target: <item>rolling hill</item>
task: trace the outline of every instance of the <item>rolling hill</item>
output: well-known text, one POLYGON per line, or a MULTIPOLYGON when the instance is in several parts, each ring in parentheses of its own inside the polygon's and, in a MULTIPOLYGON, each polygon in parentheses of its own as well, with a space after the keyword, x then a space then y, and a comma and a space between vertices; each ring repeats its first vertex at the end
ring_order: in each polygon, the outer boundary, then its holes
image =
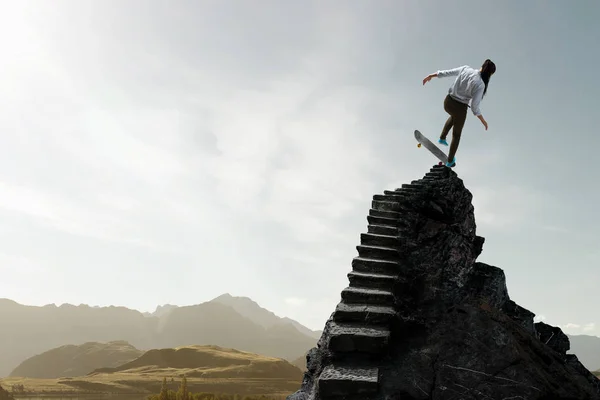
POLYGON ((302 379, 302 374, 299 369, 283 359, 268 357, 252 353, 212 346, 184 346, 176 348, 158 349, 148 351, 138 358, 115 368, 102 368, 91 372, 88 376, 95 376, 101 374, 138 373, 162 375, 165 371, 175 369, 180 375, 184 374, 188 377, 215 378, 228 378, 233 377, 242 378, 290 379, 295 380, 302 379))
POLYGON ((141 356, 144 353, 124 341, 115 341, 107 343, 90 342, 79 345, 67 345, 56 348, 30 358, 26 360, 13 370, 9 376, 15 377, 48 378, 73 377, 86 375, 96 369, 103 367, 117 367, 141 356))
POLYGON ((232 393, 248 395, 287 395, 296 390, 302 379, 304 373, 285 360, 217 346, 183 346, 176 348, 156 349, 147 351, 139 357, 118 367, 96 369, 85 376, 71 378, 45 379, 5 378, 1 383, 9 387, 14 384, 23 384, 28 395, 39 394, 43 390, 45 395, 68 395, 100 393, 125 394, 154 394, 160 391, 163 378, 167 378, 170 389, 177 390, 181 377, 185 374, 191 392, 232 393))

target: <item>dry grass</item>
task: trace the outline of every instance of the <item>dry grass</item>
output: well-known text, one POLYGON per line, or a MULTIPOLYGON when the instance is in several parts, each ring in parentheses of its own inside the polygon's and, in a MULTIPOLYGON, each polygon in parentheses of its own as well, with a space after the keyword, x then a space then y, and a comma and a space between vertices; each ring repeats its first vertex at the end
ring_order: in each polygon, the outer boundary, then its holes
MULTIPOLYGON (((177 390, 180 382, 180 375, 184 372, 176 369, 159 374, 139 374, 131 373, 99 374, 92 376, 76 378, 46 379, 6 378, 1 380, 0 384, 7 389, 14 384, 23 384, 27 393, 36 394, 71 394, 100 393, 105 394, 109 393, 116 394, 154 394, 160 392, 162 378, 166 376, 170 389, 177 390), (172 377, 175 382, 170 382, 172 377)), ((274 395, 281 394, 289 394, 295 391, 300 387, 301 379, 295 380, 278 379, 220 378, 208 379, 188 377, 188 389, 193 392, 256 394, 274 395)))
POLYGON ((50 379, 39 379, 11 377, 0 380, 0 384, 7 389, 14 384, 22 384, 28 393, 45 395, 98 393, 127 394, 159 394, 163 378, 167 378, 169 389, 177 390, 183 375, 187 376, 189 391, 196 392, 223 393, 278 395, 287 395, 299 389, 302 379, 302 371, 283 360, 231 349, 226 349, 215 346, 186 346, 174 349, 151 350, 137 359, 118 368, 105 368, 81 377, 50 379))

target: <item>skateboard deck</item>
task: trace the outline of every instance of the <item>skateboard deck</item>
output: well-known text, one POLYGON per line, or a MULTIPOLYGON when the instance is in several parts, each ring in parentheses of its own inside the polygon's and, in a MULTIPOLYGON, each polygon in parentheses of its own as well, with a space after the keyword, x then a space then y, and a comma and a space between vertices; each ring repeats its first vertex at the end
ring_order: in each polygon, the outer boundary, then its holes
POLYGON ((415 129, 414 135, 418 143, 419 149, 422 145, 427 149, 440 160, 440 165, 445 164, 448 160, 447 155, 419 131, 415 129))

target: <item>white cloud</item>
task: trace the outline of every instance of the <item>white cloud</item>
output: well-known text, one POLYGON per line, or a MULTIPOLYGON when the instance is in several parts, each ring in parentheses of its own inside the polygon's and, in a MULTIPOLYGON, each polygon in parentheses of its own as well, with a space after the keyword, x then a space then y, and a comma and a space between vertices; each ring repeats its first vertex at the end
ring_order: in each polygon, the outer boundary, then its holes
POLYGON ((543 315, 536 315, 534 318, 534 322, 540 322, 546 320, 546 317, 543 315))
POLYGON ((307 300, 303 298, 291 297, 285 299, 285 303, 292 306, 302 306, 306 304, 307 302, 307 300))
POLYGON ((295 239, 304 242, 340 239, 340 233, 335 230, 336 221, 352 212, 358 204, 365 203, 365 195, 374 191, 371 171, 381 166, 363 121, 360 106, 378 95, 365 90, 342 88, 327 92, 327 96, 309 97, 316 91, 320 90, 324 84, 321 80, 293 76, 277 81, 263 91, 240 90, 232 93, 230 97, 211 106, 215 122, 208 128, 215 133, 218 153, 210 156, 210 171, 217 183, 217 190, 225 205, 235 214, 258 213, 265 220, 270 220, 289 229, 295 239))
POLYGON ((595 323, 589 323, 583 326, 583 331, 586 332, 590 332, 595 330, 595 323))
MULTIPOLYGON (((341 230, 338 226, 362 204, 361 217, 367 214, 370 196, 381 189, 373 179, 373 171, 386 171, 374 148, 365 105, 382 99, 381 93, 352 84, 331 85, 346 71, 346 53, 331 43, 298 56, 297 71, 268 75, 267 79, 241 81, 227 72, 206 73, 201 60, 194 60, 195 65, 176 57, 159 57, 149 66, 139 52, 129 53, 128 65, 145 65, 139 68, 140 79, 114 64, 108 65, 101 85, 91 79, 99 72, 86 62, 60 58, 61 51, 39 53, 35 70, 46 64, 52 65, 52 83, 37 88, 36 97, 52 92, 55 106, 26 127, 19 118, 4 118, 4 128, 21 132, 20 140, 5 136, 2 147, 20 155, 14 163, 26 178, 12 176, 5 179, 0 207, 35 220, 35 224, 105 242, 136 244, 148 248, 201 254, 195 273, 212 287, 217 287, 220 272, 229 275, 242 263, 244 270, 236 272, 262 280, 260 261, 246 239, 235 232, 252 231, 254 242, 276 243, 261 230, 284 229, 289 236, 273 252, 288 250, 298 262, 311 263, 299 274, 328 265, 326 274, 333 274, 342 267, 347 271, 358 233, 341 230), (156 71, 170 71, 170 84, 181 78, 189 87, 186 93, 157 85, 133 87, 135 83, 156 71), (164 93, 166 99, 177 99, 176 107, 156 106, 164 93), (49 178, 39 180, 39 171, 48 171, 49 178), (40 138, 44 138, 46 147, 37 151, 40 138)), ((292 307, 308 306, 306 298, 288 298, 285 303, 292 307)), ((34 98, 21 88, 19 100, 24 108, 34 98)), ((329 280, 315 291, 326 293, 329 280)), ((108 248, 109 259, 120 257, 108 248)), ((272 258, 268 262, 276 264, 286 260, 272 258)), ((318 309, 326 319, 330 310, 318 309)), ((13 103, 14 116, 20 109, 13 103)), ((39 38, 40 47, 49 44, 39 38)), ((259 67, 266 62, 254 60, 259 67)), ((347 279, 340 272, 339 281, 347 279)))
POLYGON ((586 324, 568 323, 561 326, 561 327, 565 333, 570 334, 576 335, 581 334, 585 334, 600 335, 600 331, 597 330, 595 323, 591 322, 586 324))

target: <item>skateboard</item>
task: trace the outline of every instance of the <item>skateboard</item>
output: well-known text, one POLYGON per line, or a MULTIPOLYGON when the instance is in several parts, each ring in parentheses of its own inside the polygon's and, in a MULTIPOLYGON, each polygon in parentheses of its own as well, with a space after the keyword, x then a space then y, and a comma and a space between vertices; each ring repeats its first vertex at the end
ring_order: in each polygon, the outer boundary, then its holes
POLYGON ((415 129, 414 135, 418 143, 416 146, 420 148, 423 144, 432 154, 436 156, 440 161, 437 165, 445 165, 448 159, 447 155, 419 131, 415 129))

